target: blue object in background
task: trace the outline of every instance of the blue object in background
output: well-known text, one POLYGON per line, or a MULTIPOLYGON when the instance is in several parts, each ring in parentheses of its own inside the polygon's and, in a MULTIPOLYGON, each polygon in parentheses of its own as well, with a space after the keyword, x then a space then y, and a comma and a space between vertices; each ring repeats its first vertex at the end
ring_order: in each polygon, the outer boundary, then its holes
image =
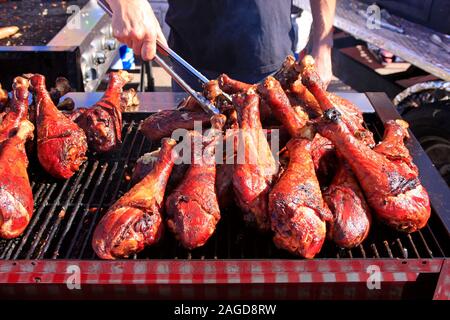
POLYGON ((122 69, 126 70, 130 70, 135 68, 135 62, 133 50, 125 45, 121 45, 119 48, 119 54, 116 60, 113 64, 111 68, 115 70, 119 70, 122 69))
POLYGON ((119 49, 120 59, 122 60, 123 68, 123 69, 128 70, 129 70, 135 67, 135 62, 133 50, 125 45, 122 45, 119 49))

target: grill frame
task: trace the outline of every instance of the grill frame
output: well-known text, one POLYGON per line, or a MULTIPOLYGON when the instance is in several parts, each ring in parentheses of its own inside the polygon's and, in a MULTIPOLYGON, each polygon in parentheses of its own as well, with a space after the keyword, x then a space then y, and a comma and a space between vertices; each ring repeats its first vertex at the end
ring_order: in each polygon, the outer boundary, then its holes
MULTIPOLYGON (((339 252, 336 258, 326 258, 311 260, 300 260, 293 257, 286 259, 201 259, 196 260, 182 259, 123 260, 111 261, 72 259, 42 260, 30 260, 31 255, 27 255, 25 260, 0 260, 0 283, 7 285, 8 290, 20 293, 24 287, 39 283, 37 292, 51 295, 58 291, 69 296, 74 294, 64 286, 72 273, 70 266, 79 266, 81 282, 94 292, 96 286, 110 288, 113 283, 138 294, 140 285, 152 285, 157 295, 168 288, 162 284, 176 285, 187 284, 192 286, 187 297, 200 288, 194 285, 207 284, 225 285, 230 290, 238 284, 262 285, 260 284, 302 285, 309 287, 322 284, 332 289, 334 285, 346 283, 355 289, 335 288, 331 294, 332 298, 351 297, 399 297, 404 293, 406 284, 415 283, 425 274, 437 276, 444 269, 448 277, 449 268, 442 268, 447 262, 448 251, 444 248, 439 258, 408 258, 404 255, 394 259, 388 243, 386 249, 390 258, 362 258, 355 258, 351 255, 344 259, 340 259, 339 252), (366 282, 371 275, 369 267, 378 266, 382 283, 393 285, 393 291, 377 291, 367 290, 366 282)), ((420 171, 422 182, 429 191, 436 223, 441 224, 448 237, 449 230, 450 209, 445 206, 445 199, 450 199, 447 187, 413 136, 408 146, 420 171)), ((385 94, 377 93, 366 93, 368 98, 382 122, 400 117, 385 94)), ((70 203, 79 204, 82 197, 75 195, 80 190, 71 190, 62 204, 63 208, 70 203)), ((305 293, 292 292, 286 289, 280 298, 293 297, 302 297, 305 293)), ((126 159, 121 159, 125 166, 119 169, 119 161, 115 170, 123 170, 122 176, 130 159, 129 154, 126 159)), ((61 183, 60 193, 64 193, 67 181, 61 183)), ((440 289, 440 296, 450 295, 449 291, 440 289)), ((97 219, 92 220, 89 230, 94 227, 99 218, 97 213, 97 219)), ((244 291, 236 290, 238 297, 245 298, 244 291)), ((109 168, 100 168, 100 174, 105 174, 109 168)), ((142 141, 139 154, 146 143, 142 141)), ((116 190, 120 189, 121 183, 117 183, 116 190)), ((80 172, 79 176, 72 178, 82 177, 84 172, 80 172)), ((270 288, 268 295, 274 297, 274 292, 270 293, 270 288)), ((84 245, 89 245, 87 237, 84 245)), ((0 296, 5 292, 0 288, 0 296)), ((91 192, 90 197, 94 196, 95 192, 91 192)), ((197 292, 195 297, 202 294, 197 292)), ((90 170, 85 167, 81 170, 90 170)))

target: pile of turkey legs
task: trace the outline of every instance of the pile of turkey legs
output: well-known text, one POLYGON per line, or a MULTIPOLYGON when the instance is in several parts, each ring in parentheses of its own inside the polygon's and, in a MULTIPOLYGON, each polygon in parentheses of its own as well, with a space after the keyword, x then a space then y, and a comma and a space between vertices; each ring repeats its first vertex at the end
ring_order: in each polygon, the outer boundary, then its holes
POLYGON ((72 90, 66 78, 57 78, 55 87, 47 92, 44 75, 30 74, 16 77, 13 82, 11 95, 0 86, 0 238, 15 238, 21 235, 28 225, 33 214, 34 199, 27 171, 29 155, 36 154, 41 168, 56 179, 68 179, 76 173, 87 159, 88 148, 92 153, 105 153, 116 149, 121 145, 122 111, 134 102, 134 91, 123 91, 123 86, 131 79, 127 71, 110 72, 108 88, 101 99, 91 107, 74 109, 74 103, 67 97, 61 104, 57 105, 61 97, 72 90), (31 91, 33 97, 31 106, 29 96, 31 91), (30 143, 35 136, 34 142, 30 143))
MULTIPOLYGON (((143 121, 140 130, 150 140, 161 142, 161 148, 140 158, 134 168, 133 187, 110 207, 95 229, 92 241, 93 249, 101 259, 112 259, 130 256, 157 242, 166 228, 170 230, 185 248, 193 249, 204 245, 215 231, 223 209, 236 202, 248 226, 272 234, 275 245, 292 253, 307 258, 313 258, 320 250, 327 237, 341 247, 350 248, 358 245, 367 237, 373 217, 399 231, 413 232, 425 226, 430 215, 429 197, 418 178, 418 171, 404 143, 408 136, 407 123, 399 120, 386 122, 383 140, 376 144, 370 131, 363 126, 363 118, 359 109, 346 100, 326 91, 314 68, 314 60, 308 56, 299 63, 289 56, 278 73, 254 85, 242 83, 223 75, 207 84, 204 89, 204 95, 219 107, 221 114, 210 117, 189 97, 175 110, 158 112, 143 121), (177 141, 171 138, 173 131, 180 128, 188 130, 192 148, 190 163, 176 164, 181 155, 176 152, 177 141), (218 144, 235 146, 234 151, 244 150, 242 160, 236 162, 239 152, 218 154, 218 144), (281 152, 273 154, 269 142, 278 138, 281 152), (195 120, 212 129, 204 132, 193 130, 195 120), (223 97, 222 91, 232 96, 232 103, 223 97), (217 158, 225 158, 217 164, 217 158)), ((64 81, 57 82, 56 89, 47 92, 44 77, 40 75, 27 75, 15 78, 11 99, 0 87, 0 216, 0 238, 14 238, 23 233, 33 214, 33 197, 27 172, 28 159, 25 144, 35 136, 37 141, 32 149, 44 170, 59 180, 70 178, 87 158, 88 148, 93 154, 114 151, 121 144, 122 114, 125 105, 133 100, 132 94, 124 94, 122 88, 129 80, 128 73, 121 71, 110 74, 109 85, 102 99, 90 108, 73 109, 71 103, 63 102, 59 107, 70 109, 61 111, 55 103, 66 91, 64 81), (34 100, 29 112, 28 99, 29 90, 33 93, 34 100)))
MULTIPOLYGON (((399 120, 385 122, 385 133, 382 141, 376 144, 370 131, 363 126, 363 118, 359 109, 346 100, 326 91, 314 67, 314 61, 309 55, 299 63, 292 57, 287 57, 281 69, 275 74, 254 85, 242 83, 223 75, 204 86, 204 95, 220 108, 221 114, 210 117, 189 97, 175 110, 159 112, 146 119, 139 130, 152 141, 162 140, 161 148, 140 158, 134 170, 133 180, 136 184, 109 209, 96 228, 92 243, 97 256, 106 259, 127 257, 158 241, 167 227, 186 249, 193 249, 204 245, 215 231, 222 210, 233 201, 238 205, 248 226, 272 233, 275 245, 292 253, 307 258, 312 258, 320 251, 327 236, 341 247, 349 248, 359 245, 368 235, 373 216, 391 227, 403 232, 413 232, 425 226, 430 214, 428 194, 418 179, 418 171, 404 143, 404 139, 408 138, 407 123, 399 120), (192 152, 191 164, 174 164, 179 156, 174 150, 177 142, 170 138, 173 131, 180 128, 188 130, 193 142, 200 135, 201 150, 192 152), (215 163, 218 142, 225 144, 231 138, 236 150, 244 150, 244 161, 226 161, 215 163), (268 140, 272 129, 277 129, 282 149, 279 155, 272 153, 268 140), (195 120, 212 127, 204 133, 193 130, 195 120), (222 91, 232 96, 232 103, 223 98, 222 91), (199 154, 203 154, 202 161, 194 161, 199 154), (233 132, 239 131, 239 139, 233 132)), ((236 154, 224 154, 223 157, 236 158, 236 154)))

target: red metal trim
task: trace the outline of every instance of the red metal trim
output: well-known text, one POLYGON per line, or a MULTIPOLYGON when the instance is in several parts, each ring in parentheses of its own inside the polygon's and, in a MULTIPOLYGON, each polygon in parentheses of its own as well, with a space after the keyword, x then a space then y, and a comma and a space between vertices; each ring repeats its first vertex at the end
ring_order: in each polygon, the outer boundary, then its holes
POLYGON ((407 260, 377 259, 325 260, 226 260, 222 261, 210 260, 199 261, 185 260, 146 260, 142 261, 126 260, 113 261, 53 260, 38 260, 0 261, 0 284, 65 284, 68 278, 72 273, 67 271, 67 267, 75 265, 80 268, 81 284, 234 284, 309 283, 345 283, 366 282, 370 275, 368 268, 375 265, 380 269, 380 281, 385 282, 406 282, 415 281, 420 273, 439 273, 445 259, 411 259, 407 260))
POLYGON ((450 300, 450 259, 445 259, 442 267, 434 295, 433 299, 436 300, 450 300))

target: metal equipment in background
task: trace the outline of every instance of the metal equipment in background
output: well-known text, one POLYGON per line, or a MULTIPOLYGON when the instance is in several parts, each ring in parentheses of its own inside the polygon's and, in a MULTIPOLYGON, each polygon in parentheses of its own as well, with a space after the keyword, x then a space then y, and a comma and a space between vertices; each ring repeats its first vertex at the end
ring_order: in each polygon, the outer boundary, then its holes
POLYGON ((20 36, 0 40, 0 67, 2 71, 0 75, 0 82, 4 87, 9 88, 14 77, 22 73, 38 73, 45 74, 49 85, 53 83, 58 76, 66 77, 76 91, 95 91, 106 73, 118 52, 118 43, 113 36, 109 18, 95 1, 79 0, 56 2, 31 1, 9 1, 1 4, 2 23, 16 25, 20 28, 20 36))

